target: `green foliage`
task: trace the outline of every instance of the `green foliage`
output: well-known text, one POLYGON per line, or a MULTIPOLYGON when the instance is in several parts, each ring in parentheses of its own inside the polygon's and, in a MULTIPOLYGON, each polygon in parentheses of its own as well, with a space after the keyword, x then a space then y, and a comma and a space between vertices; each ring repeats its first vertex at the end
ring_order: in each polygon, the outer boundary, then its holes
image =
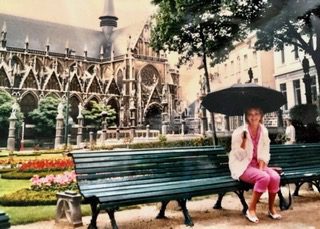
POLYGON ((257 12, 260 16, 260 20, 255 21, 255 23, 251 23, 250 27, 257 32, 257 40, 254 47, 259 50, 271 50, 274 46, 279 52, 284 46, 291 45, 296 47, 301 51, 303 51, 307 54, 309 54, 315 64, 317 72, 319 86, 320 84, 320 49, 318 48, 320 44, 320 40, 316 39, 315 45, 312 39, 320 37, 320 5, 319 1, 301 0, 267 0, 265 6, 261 8, 255 8, 257 12))
POLYGON ((165 135, 159 135, 159 137, 160 145, 163 146, 166 144, 167 140, 167 139, 165 135))
POLYGON ((28 189, 22 189, 15 192, 8 194, 6 194, 0 197, 0 204, 4 206, 26 206, 45 205, 52 205, 56 204, 56 192, 48 191, 35 191, 28 189))
POLYGON ((290 109, 290 116, 292 119, 292 123, 295 128, 296 132, 296 141, 302 143, 304 143, 319 142, 320 138, 320 128, 316 121, 318 114, 317 106, 313 104, 304 104, 300 105, 297 105, 290 109))
POLYGON ((54 175, 61 174, 61 171, 47 171, 29 172, 21 172, 14 170, 15 171, 7 172, 1 175, 2 178, 7 179, 14 179, 25 180, 29 180, 35 175, 39 175, 41 177, 48 176, 46 175, 52 174, 54 175))
POLYGON ((88 109, 83 110, 82 113, 84 117, 85 123, 87 125, 93 125, 97 128, 95 129, 101 129, 103 118, 101 114, 103 111, 104 113, 104 117, 106 118, 108 125, 114 125, 114 122, 116 118, 116 111, 109 106, 110 105, 106 106, 106 105, 102 103, 98 103, 94 101, 89 102, 91 103, 89 107, 91 108, 90 110, 88 109))
POLYGON ((316 119, 318 115, 317 106, 313 104, 304 104, 300 105, 297 105, 290 109, 290 115, 291 119, 297 122, 301 122, 304 125, 312 123, 316 123, 316 119))
MULTIPOLYGON (((15 100, 11 97, 9 93, 5 92, 7 91, 0 90, 0 130, 1 128, 0 134, 0 138, 7 137, 8 133, 9 123, 9 118, 11 114, 12 110, 12 107, 15 102, 15 100)), ((18 109, 16 113, 17 120, 16 129, 18 129, 21 125, 23 119, 23 115, 20 111, 20 109, 18 109)))
POLYGON ((59 102, 60 101, 56 98, 52 97, 49 96, 41 100, 39 104, 38 108, 29 113, 29 115, 35 125, 34 129, 38 136, 45 137, 53 137, 55 133, 56 119, 56 117, 58 113, 57 109, 59 102))
POLYGON ((210 57, 214 64, 218 63, 224 60, 226 56, 233 47, 233 42, 244 38, 246 34, 245 23, 250 19, 252 20, 258 16, 249 8, 255 5, 261 5, 260 1, 247 2, 247 8, 239 1, 212 1, 206 0, 202 1, 194 0, 153 0, 152 2, 158 6, 158 10, 155 16, 155 24, 152 29, 151 42, 152 46, 157 50, 171 51, 175 51, 182 55, 180 59, 180 64, 187 62, 194 56, 202 56, 206 55, 210 57))

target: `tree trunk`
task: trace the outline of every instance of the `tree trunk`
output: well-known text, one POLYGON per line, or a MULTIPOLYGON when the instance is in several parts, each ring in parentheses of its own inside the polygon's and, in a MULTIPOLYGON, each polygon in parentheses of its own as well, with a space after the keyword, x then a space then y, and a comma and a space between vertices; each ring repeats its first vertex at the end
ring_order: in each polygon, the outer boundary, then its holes
POLYGON ((318 85, 319 93, 320 95, 320 53, 315 52, 313 55, 311 55, 313 62, 314 62, 317 74, 318 85))
MULTIPOLYGON (((207 93, 208 95, 211 91, 210 89, 209 76, 207 63, 206 50, 206 40, 203 33, 201 26, 200 24, 200 37, 202 42, 203 56, 203 64, 205 73, 206 83, 207 93)), ((217 140, 215 124, 214 113, 211 113, 210 111, 212 123, 213 141, 213 145, 217 145, 217 140)))

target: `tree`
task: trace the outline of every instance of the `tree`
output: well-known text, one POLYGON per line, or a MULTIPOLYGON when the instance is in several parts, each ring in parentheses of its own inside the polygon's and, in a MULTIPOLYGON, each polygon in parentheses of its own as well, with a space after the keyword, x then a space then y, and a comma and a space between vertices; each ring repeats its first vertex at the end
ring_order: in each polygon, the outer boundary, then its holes
MULTIPOLYGON (((1 90, 0 91, 0 130, 1 128, 0 134, 0 138, 5 139, 7 136, 8 138, 9 121, 9 117, 10 117, 12 111, 12 107, 15 102, 15 100, 11 97, 12 96, 5 91, 1 90)), ((21 125, 23 118, 23 114, 22 114, 19 109, 16 113, 17 121, 16 129, 18 129, 21 125)))
POLYGON ((108 105, 108 106, 102 103, 98 103, 95 101, 91 101, 89 105, 90 109, 84 109, 82 113, 84 117, 85 123, 87 125, 94 125, 96 129, 101 129, 103 120, 103 116, 100 114, 104 113, 104 117, 106 118, 108 126, 109 125, 113 125, 115 120, 116 120, 116 111, 108 105))
POLYGON ((52 137, 55 135, 56 119, 58 113, 57 109, 59 102, 60 101, 56 98, 52 97, 49 96, 42 99, 39 104, 38 108, 29 113, 29 115, 35 125, 34 129, 38 136, 45 137, 52 137))
POLYGON ((246 34, 246 21, 253 20, 260 15, 255 15, 256 11, 251 11, 251 7, 262 5, 261 1, 253 0, 246 4, 241 1, 217 0, 153 0, 152 2, 158 6, 158 10, 154 18, 155 20, 151 35, 151 45, 155 50, 174 51, 180 53, 179 65, 188 62, 195 56, 201 57, 203 61, 204 73, 206 80, 206 84, 207 94, 210 90, 209 77, 207 63, 207 57, 209 57, 213 65, 222 62, 233 48, 234 42, 244 39, 246 34))
POLYGON ((257 10, 260 16, 253 21, 251 21, 250 28, 257 31, 257 41, 254 47, 259 50, 270 50, 273 48, 280 50, 286 45, 292 45, 309 54, 315 64, 315 67, 317 71, 319 89, 320 87, 320 1, 298 0, 267 0, 265 6, 257 10))

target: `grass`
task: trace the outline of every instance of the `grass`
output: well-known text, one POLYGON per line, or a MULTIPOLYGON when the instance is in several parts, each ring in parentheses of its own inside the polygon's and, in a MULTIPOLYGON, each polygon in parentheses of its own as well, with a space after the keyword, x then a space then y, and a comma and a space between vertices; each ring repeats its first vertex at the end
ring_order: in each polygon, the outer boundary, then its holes
POLYGON ((30 187, 31 183, 31 181, 29 180, 14 180, 0 179, 0 196, 1 196, 5 194, 11 193, 21 189, 30 187))
MULTIPOLYGON (((0 211, 4 211, 9 215, 11 224, 14 225, 24 224, 31 223, 39 221, 55 219, 56 206, 34 206, 22 207, 24 206, 19 207, 13 206, 15 207, 10 207, 0 206, 0 211)), ((12 180, 0 179, 0 196, 5 194, 12 193, 21 189, 30 187, 31 183, 29 180, 12 180)), ((90 215, 91 213, 89 205, 81 205, 82 215, 90 215)))
MULTIPOLYGON (((10 219, 10 223, 13 225, 18 225, 22 224, 33 223, 39 221, 44 221, 51 220, 55 219, 56 210, 56 206, 41 206, 19 207, 6 207, 0 206, 0 211, 4 211, 5 212, 9 215, 10 219)), ((91 214, 90 207, 89 205, 81 205, 82 216, 91 214)))

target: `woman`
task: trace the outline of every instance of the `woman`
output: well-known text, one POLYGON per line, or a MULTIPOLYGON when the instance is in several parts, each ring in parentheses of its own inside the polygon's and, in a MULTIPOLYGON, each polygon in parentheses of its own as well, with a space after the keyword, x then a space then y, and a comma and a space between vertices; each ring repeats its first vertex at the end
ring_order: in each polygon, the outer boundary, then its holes
POLYGON ((270 154, 269 150, 270 146, 270 140, 268 136, 268 130, 262 125, 263 111, 259 108, 256 107, 246 110, 246 123, 245 128, 242 126, 238 128, 233 132, 232 139, 231 151, 229 155, 229 166, 232 178, 246 182, 254 185, 252 198, 248 209, 246 213, 246 217, 250 222, 258 223, 259 219, 256 215, 256 206, 262 194, 268 189, 269 195, 269 200, 268 204, 269 210, 268 215, 273 219, 280 219, 281 215, 277 214, 274 204, 276 195, 279 189, 280 177, 277 172, 267 166, 270 158, 270 154))
POLYGON ((295 139, 295 128, 292 124, 292 120, 290 119, 286 119, 286 122, 287 126, 285 132, 286 140, 285 144, 294 144, 296 140, 295 139))

